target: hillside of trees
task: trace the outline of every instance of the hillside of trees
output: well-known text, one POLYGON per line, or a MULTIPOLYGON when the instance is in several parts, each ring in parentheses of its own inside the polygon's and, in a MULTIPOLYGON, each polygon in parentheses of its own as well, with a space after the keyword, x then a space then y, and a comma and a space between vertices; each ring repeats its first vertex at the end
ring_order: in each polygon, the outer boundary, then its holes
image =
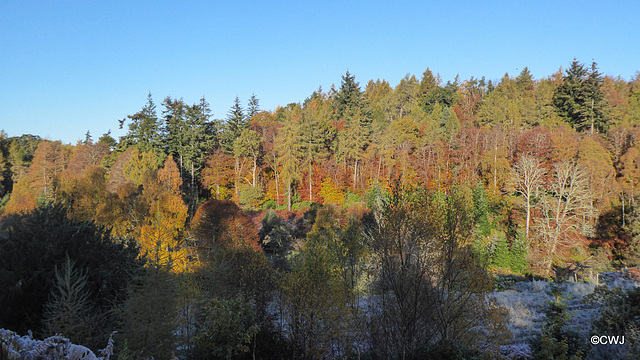
MULTIPOLYGON (((127 134, 115 140, 109 133, 71 145, 30 135, 10 137, 0 133, 0 284, 1 328, 48 337, 60 333, 95 350, 104 347, 113 331, 118 358, 281 358, 443 358, 497 356, 509 337, 507 313, 487 297, 498 275, 514 274, 551 279, 593 279, 603 271, 640 265, 640 188, 640 83, 640 72, 629 81, 601 74, 596 63, 588 65, 575 60, 565 69, 542 79, 534 79, 526 68, 514 78, 507 74, 497 83, 474 78, 444 82, 428 68, 419 78, 408 73, 394 88, 385 80, 371 80, 363 87, 348 71, 330 91, 316 90, 306 100, 269 111, 260 110, 258 97, 252 95, 245 108, 237 97, 225 119, 215 119, 205 98, 192 105, 168 96, 158 106, 151 94, 139 112, 118 121, 127 134)), ((538 349, 562 344, 542 339, 538 349)))

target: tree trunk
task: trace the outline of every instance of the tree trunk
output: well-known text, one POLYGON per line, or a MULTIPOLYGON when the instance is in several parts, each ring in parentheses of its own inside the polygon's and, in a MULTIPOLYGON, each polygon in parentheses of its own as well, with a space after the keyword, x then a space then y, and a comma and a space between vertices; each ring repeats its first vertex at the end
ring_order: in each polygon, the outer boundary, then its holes
POLYGON ((252 182, 253 180, 252 186, 255 187, 256 187, 256 180, 257 162, 257 157, 254 157, 253 160, 253 177, 252 182))
POLYGON ((355 193, 357 181, 357 174, 358 164, 358 160, 356 157, 355 162, 354 168, 353 181, 353 189, 355 193))
POLYGON ((287 184, 287 200, 288 210, 291 211, 291 181, 288 181, 287 184))
POLYGON ((313 199, 312 184, 313 181, 312 176, 313 166, 311 162, 309 162, 309 199, 310 203, 313 203, 313 199))
POLYGON ((530 191, 528 191, 527 194, 526 214, 526 236, 527 240, 529 238, 530 218, 530 191))

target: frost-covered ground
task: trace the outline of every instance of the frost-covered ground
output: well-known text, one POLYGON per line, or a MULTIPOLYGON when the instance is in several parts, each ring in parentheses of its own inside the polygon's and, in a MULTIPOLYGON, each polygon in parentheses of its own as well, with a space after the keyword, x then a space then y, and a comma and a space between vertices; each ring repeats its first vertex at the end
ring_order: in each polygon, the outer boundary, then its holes
POLYGON ((0 358, 11 360, 108 360, 113 353, 113 349, 114 343, 112 334, 105 349, 98 351, 103 357, 98 357, 89 349, 83 346, 71 343, 68 339, 58 335, 41 340, 34 339, 31 333, 23 336, 8 330, 0 329, 0 358))
MULTIPOLYGON (((510 318, 509 327, 513 335, 508 348, 518 349, 527 348, 529 343, 537 337, 540 333, 545 321, 544 310, 548 302, 556 299, 552 293, 552 286, 558 286, 561 291, 560 297, 566 298, 567 308, 572 314, 568 325, 579 334, 588 343, 593 331, 591 327, 592 321, 599 316, 599 309, 594 305, 585 304, 582 299, 593 292, 597 284, 586 282, 566 282, 557 284, 541 281, 520 281, 512 284, 508 290, 496 291, 491 295, 499 305, 509 310, 510 318)), ((640 286, 639 282, 619 273, 613 272, 600 275, 600 285, 605 284, 611 288, 620 287, 627 289, 640 286)))

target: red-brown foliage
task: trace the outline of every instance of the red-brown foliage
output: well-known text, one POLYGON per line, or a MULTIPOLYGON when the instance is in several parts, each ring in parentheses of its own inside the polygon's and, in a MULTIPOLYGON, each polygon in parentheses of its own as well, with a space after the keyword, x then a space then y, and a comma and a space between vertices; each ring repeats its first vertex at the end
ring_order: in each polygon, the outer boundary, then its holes
POLYGON ((227 249, 250 249, 259 250, 261 249, 258 243, 258 229, 248 216, 240 209, 236 203, 228 200, 209 200, 199 207, 192 221, 192 232, 198 242, 198 246, 199 250, 204 251, 210 250, 215 245, 219 245, 227 249))

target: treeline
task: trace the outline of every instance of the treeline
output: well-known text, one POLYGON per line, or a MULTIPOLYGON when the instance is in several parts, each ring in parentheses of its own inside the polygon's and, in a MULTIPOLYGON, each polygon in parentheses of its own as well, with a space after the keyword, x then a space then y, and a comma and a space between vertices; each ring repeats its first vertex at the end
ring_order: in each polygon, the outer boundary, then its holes
MULTIPOLYGON (((567 70, 536 81, 526 68, 515 78, 505 75, 496 85, 482 78, 444 83, 427 68, 420 79, 409 74, 393 89, 387 81, 370 81, 363 89, 347 71, 338 88, 315 91, 308 99, 270 111, 260 111, 258 98, 252 96, 245 111, 237 97, 225 121, 214 119, 205 98, 190 106, 181 99, 165 98, 158 110, 150 94, 142 110, 119 121, 129 132, 116 141, 109 133, 71 145, 30 136, 0 139, 3 246, 16 247, 22 235, 12 235, 21 224, 48 222, 52 212, 72 226, 98 226, 94 232, 118 245, 127 242, 135 259, 111 303, 120 313, 119 317, 87 299, 80 308, 101 309, 106 338, 113 328, 122 328, 128 343, 124 355, 166 357, 179 348, 182 356, 201 358, 260 354, 269 358, 269 347, 297 358, 369 354, 378 358, 444 356, 436 351, 478 353, 495 345, 503 335, 504 315, 484 298, 492 283, 485 270, 560 276, 567 270, 585 277, 619 264, 636 265, 640 260, 636 182, 640 179, 640 145, 636 144, 640 119, 640 76, 628 81, 601 75, 595 63, 588 67, 575 59, 567 70)), ((64 294, 64 275, 91 283, 92 260, 81 258, 81 251, 41 264, 40 297, 32 305, 38 315, 29 324, 50 332, 47 294, 64 294)), ((1 301, 17 301, 28 293, 17 272, 5 286, 14 290, 1 301)), ((94 286, 82 290, 99 297, 94 286)), ((22 253, 37 254, 29 247, 22 253)))
POLYGON ((33 209, 39 201, 68 202, 80 218, 114 226, 116 234, 139 237, 142 223, 151 224, 159 207, 152 205, 160 194, 150 194, 150 182, 159 181, 155 173, 165 164, 182 183, 173 189, 162 189, 182 198, 187 212, 175 201, 164 219, 176 222, 169 226, 179 233, 200 204, 210 198, 227 199, 251 207, 302 209, 315 202, 342 205, 365 204, 375 191, 387 191, 395 179, 446 193, 451 186, 483 187, 488 202, 489 222, 484 234, 497 242, 503 236, 511 246, 521 238, 539 254, 534 264, 549 268, 554 260, 549 254, 564 254, 576 244, 584 245, 593 239, 606 243, 607 255, 621 261, 634 233, 628 226, 635 206, 638 149, 635 140, 640 119, 640 86, 638 75, 629 81, 600 74, 595 63, 587 66, 574 59, 567 70, 544 79, 534 80, 526 67, 515 79, 507 74, 496 84, 482 78, 444 83, 427 68, 420 80, 409 74, 393 89, 386 80, 369 81, 363 90, 350 73, 343 76, 340 87, 324 92, 320 89, 300 103, 293 103, 270 112, 260 110, 258 98, 252 96, 245 111, 237 97, 225 121, 214 120, 205 98, 190 106, 180 99, 165 98, 159 111, 150 95, 142 110, 119 121, 121 127, 127 126, 129 132, 117 141, 107 133, 94 143, 89 134, 83 143, 73 147, 28 136, 2 140, 2 194, 5 214, 33 209), (551 213, 551 199, 564 199, 563 176, 575 182, 582 190, 561 212, 551 213), (134 206, 131 197, 142 203, 134 206))

